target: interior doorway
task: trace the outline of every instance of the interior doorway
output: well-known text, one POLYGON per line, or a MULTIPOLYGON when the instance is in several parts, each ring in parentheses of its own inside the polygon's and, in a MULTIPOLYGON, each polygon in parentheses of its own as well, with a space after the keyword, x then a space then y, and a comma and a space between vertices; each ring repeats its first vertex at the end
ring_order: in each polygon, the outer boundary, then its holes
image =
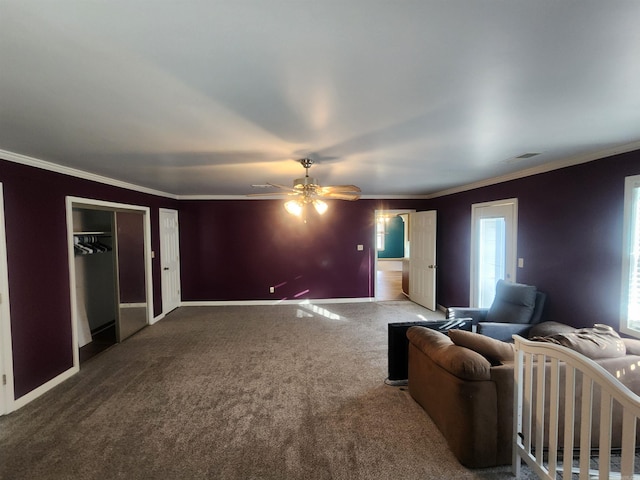
POLYGON ((376 275, 375 280, 375 295, 376 301, 408 300, 408 281, 409 233, 409 220, 408 215, 416 210, 402 209, 394 209, 392 210, 375 210, 375 217, 375 243, 376 247, 375 268, 376 275))

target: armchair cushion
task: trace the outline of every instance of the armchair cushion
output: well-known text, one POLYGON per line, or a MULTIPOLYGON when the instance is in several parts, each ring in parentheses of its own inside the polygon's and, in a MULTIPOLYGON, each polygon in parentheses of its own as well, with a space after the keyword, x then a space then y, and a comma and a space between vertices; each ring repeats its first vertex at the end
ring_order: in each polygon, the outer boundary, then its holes
POLYGON ((412 326, 407 331, 407 337, 411 345, 427 356, 437 365, 460 379, 477 381, 490 380, 490 362, 480 354, 467 348, 455 345, 448 336, 440 332, 420 326, 412 326))
POLYGON ((529 332, 532 327, 530 324, 512 323, 481 322, 477 326, 477 333, 505 342, 513 343, 513 335, 517 334, 525 338, 529 337, 529 332))
POLYGON ((453 329, 448 332, 450 338, 456 345, 468 348, 478 353, 487 359, 493 365, 499 365, 506 361, 513 361, 514 357, 514 345, 488 337, 484 335, 467 331, 457 330, 453 329))
POLYGON ((530 323, 535 306, 536 298, 536 287, 522 284, 507 282, 503 280, 498 280, 496 287, 496 296, 487 314, 486 321, 496 323, 513 323, 526 324, 530 323))

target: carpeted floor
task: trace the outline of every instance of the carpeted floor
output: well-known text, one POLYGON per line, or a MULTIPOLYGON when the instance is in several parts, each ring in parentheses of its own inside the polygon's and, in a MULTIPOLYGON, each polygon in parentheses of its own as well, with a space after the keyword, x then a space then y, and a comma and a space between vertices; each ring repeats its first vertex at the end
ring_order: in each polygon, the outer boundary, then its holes
MULTIPOLYGON (((161 321, 83 364, 80 373, 17 412, 0 418, 0 478, 5 479, 357 479, 512 479, 509 467, 472 471, 461 466, 449 451, 439 431, 405 389, 384 385, 387 374, 387 323, 442 317, 407 301, 320 305, 180 308, 161 321)), ((525 479, 534 477, 525 470, 525 479)))

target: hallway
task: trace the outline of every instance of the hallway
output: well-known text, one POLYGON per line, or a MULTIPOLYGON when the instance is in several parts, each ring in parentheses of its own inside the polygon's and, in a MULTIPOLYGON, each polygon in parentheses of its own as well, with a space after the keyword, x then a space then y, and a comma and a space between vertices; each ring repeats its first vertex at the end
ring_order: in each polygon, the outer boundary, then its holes
POLYGON ((402 293, 402 265, 401 261, 379 259, 376 274, 376 290, 375 295, 377 301, 402 300, 408 300, 407 296, 402 293))

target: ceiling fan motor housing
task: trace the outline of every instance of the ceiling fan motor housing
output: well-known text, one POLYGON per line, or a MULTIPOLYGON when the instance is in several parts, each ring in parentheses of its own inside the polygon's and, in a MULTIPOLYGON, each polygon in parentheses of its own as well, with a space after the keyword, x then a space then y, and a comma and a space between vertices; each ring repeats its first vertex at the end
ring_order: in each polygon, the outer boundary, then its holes
POLYGON ((317 179, 312 177, 305 176, 301 178, 295 179, 292 186, 296 189, 304 190, 308 190, 316 188, 319 184, 317 179))

